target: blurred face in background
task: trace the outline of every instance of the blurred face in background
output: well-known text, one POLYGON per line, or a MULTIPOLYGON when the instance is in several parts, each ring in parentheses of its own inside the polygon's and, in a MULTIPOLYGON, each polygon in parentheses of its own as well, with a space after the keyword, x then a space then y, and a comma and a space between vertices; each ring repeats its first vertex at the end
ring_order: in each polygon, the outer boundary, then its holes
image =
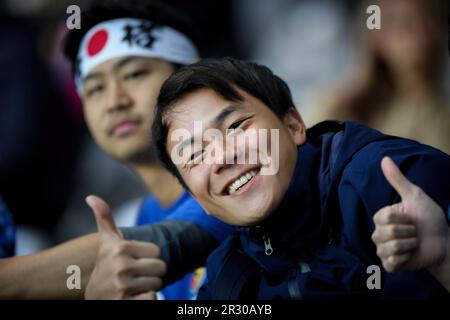
POLYGON ((104 151, 115 158, 127 162, 132 162, 147 158, 151 153, 151 126, 153 119, 154 108, 161 85, 171 74, 174 70, 174 66, 166 61, 154 58, 129 56, 110 59, 92 69, 85 78, 83 85, 83 93, 82 97, 84 112, 88 127, 95 140, 104 151))
POLYGON ((372 33, 373 46, 378 54, 391 68, 398 69, 403 72, 412 70, 422 72, 428 69, 432 65, 439 62, 442 58, 443 46, 446 47, 445 24, 438 19, 438 12, 439 8, 435 1, 417 0, 382 0, 378 2, 381 10, 381 29, 372 33))

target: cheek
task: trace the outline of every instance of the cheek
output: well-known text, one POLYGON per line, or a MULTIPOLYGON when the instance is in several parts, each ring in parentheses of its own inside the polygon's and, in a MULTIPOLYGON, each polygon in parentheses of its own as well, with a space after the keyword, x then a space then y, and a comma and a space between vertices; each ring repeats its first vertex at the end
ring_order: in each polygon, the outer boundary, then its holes
POLYGON ((217 212, 217 204, 215 199, 211 195, 209 191, 208 176, 206 168, 205 169, 195 170, 195 167, 191 172, 189 178, 183 177, 186 183, 193 195, 199 202, 206 211, 211 212, 217 212))
POLYGON ((91 110, 88 112, 86 112, 86 107, 84 111, 84 116, 88 127, 90 132, 95 139, 97 140, 101 140, 105 138, 106 132, 106 128, 103 128, 100 120, 99 117, 96 113, 91 110))
POLYGON ((149 86, 145 87, 141 87, 138 91, 137 89, 134 94, 134 99, 137 103, 137 107, 142 115, 143 115, 147 118, 153 119, 154 110, 156 103, 156 101, 157 93, 153 92, 153 88, 149 86))
POLYGON ((181 175, 186 184, 190 190, 196 198, 204 198, 204 197, 206 193, 206 186, 207 186, 205 173, 200 170, 196 170, 196 168, 194 168, 188 173, 181 171, 178 172, 182 172, 181 175))

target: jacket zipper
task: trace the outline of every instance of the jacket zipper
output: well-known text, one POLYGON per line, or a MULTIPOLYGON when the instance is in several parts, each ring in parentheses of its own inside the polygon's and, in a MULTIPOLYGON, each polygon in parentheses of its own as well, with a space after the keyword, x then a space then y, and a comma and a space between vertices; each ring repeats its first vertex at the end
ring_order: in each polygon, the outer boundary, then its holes
POLYGON ((271 245, 270 238, 265 235, 264 234, 263 239, 265 247, 265 254, 268 256, 270 256, 273 252, 274 251, 271 245))

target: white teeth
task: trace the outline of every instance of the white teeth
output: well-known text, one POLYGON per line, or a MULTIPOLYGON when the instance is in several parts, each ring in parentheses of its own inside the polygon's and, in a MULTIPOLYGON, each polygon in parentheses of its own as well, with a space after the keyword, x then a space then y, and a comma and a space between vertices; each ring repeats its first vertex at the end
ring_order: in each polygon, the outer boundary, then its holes
POLYGON ((253 170, 244 174, 233 182, 229 188, 229 194, 231 194, 235 193, 238 189, 244 185, 254 177, 257 173, 257 171, 253 170))

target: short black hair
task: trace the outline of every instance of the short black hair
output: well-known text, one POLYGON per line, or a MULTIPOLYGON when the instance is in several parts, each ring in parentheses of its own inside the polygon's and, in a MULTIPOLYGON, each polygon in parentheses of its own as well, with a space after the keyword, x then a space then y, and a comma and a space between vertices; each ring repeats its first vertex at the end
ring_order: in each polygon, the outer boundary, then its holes
POLYGON ((258 99, 274 112, 281 120, 290 107, 294 107, 291 93, 287 84, 267 67, 256 63, 226 57, 224 58, 209 58, 181 68, 170 76, 161 87, 155 110, 155 117, 152 127, 152 138, 156 156, 160 161, 172 174, 176 176, 182 185, 188 190, 187 186, 179 173, 166 148, 167 143, 168 127, 165 117, 176 102, 185 95, 201 88, 209 88, 225 99, 231 101, 243 101, 242 97, 236 89, 237 87, 258 99))
MULTIPOLYGON (((177 30, 185 35, 200 49, 199 33, 193 22, 186 16, 157 0, 129 0, 125 1, 113 0, 99 0, 93 2, 90 8, 82 9, 81 20, 81 29, 77 29, 69 30, 64 40, 62 49, 64 54, 72 64, 72 72, 74 72, 79 47, 84 36, 91 28, 100 23, 106 21, 121 18, 134 18, 150 20, 155 24, 169 26, 177 30)), ((174 64, 176 68, 180 67, 174 64)))

